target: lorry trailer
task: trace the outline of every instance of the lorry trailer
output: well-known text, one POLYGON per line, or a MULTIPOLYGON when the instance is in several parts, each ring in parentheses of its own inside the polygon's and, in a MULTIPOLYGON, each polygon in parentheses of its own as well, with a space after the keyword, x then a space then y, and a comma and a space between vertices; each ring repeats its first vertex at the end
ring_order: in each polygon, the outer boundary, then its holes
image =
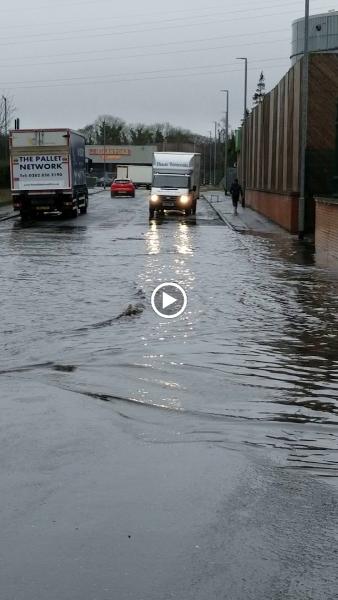
POLYGON ((143 187, 150 190, 152 183, 152 166, 142 165, 117 165, 117 179, 130 179, 134 184, 136 188, 143 187))
POLYGON ((172 211, 178 211, 187 215, 196 214, 197 202, 200 191, 200 154, 176 152, 177 153, 161 152, 154 154, 153 169, 153 178, 151 194, 149 202, 149 217, 153 218, 155 213, 160 214, 167 210, 172 211))
POLYGON ((13 206, 14 210, 19 212, 23 218, 32 217, 48 212, 60 212, 66 217, 76 217, 79 209, 81 214, 86 214, 88 205, 88 190, 86 182, 85 149, 85 138, 80 134, 69 129, 33 129, 29 130, 10 130, 10 154, 11 186, 13 206))

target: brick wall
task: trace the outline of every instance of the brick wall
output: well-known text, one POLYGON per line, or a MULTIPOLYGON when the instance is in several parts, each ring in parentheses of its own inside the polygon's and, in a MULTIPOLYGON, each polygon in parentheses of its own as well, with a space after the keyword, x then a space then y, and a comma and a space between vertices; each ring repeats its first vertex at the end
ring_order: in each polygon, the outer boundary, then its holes
POLYGON ((333 264, 338 265, 338 202, 330 199, 317 199, 316 204, 316 226, 315 233, 316 253, 325 264, 333 264))
POLYGON ((246 188, 246 204, 255 210, 256 210, 287 230, 291 233, 297 233, 298 229, 298 196, 290 194, 278 194, 271 192, 265 192, 246 188))

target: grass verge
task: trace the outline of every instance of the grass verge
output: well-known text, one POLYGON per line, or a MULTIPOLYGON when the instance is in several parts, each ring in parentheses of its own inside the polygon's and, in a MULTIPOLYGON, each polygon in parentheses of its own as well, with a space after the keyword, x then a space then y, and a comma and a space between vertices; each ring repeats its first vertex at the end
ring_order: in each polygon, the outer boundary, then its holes
POLYGON ((6 189, 0 189, 0 206, 8 205, 11 204, 11 194, 10 190, 6 189))

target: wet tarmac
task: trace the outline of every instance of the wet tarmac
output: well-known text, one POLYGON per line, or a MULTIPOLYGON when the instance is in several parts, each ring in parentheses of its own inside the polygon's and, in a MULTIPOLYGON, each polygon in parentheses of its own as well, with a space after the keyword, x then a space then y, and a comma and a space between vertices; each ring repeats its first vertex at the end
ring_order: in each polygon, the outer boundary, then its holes
POLYGON ((89 214, 67 222, 55 217, 25 224, 13 220, 0 223, 1 266, 0 271, 1 330, 0 371, 1 416, 0 427, 0 566, 1 600, 224 600, 322 600, 338 598, 338 469, 338 275, 317 265, 312 248, 284 235, 242 235, 226 227, 202 200, 196 219, 170 217, 148 223, 147 192, 139 192, 136 199, 113 199, 103 192, 92 198, 89 214), (155 287, 165 281, 176 281, 188 291, 188 311, 176 321, 161 320, 152 310, 149 299, 155 287))

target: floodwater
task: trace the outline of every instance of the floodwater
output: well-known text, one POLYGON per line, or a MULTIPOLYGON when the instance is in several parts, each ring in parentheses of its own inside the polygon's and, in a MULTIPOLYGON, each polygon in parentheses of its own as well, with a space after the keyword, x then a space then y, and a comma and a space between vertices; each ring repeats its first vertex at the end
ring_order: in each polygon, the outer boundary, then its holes
POLYGON ((146 192, 139 192, 136 199, 113 199, 103 192, 93 197, 88 215, 69 222, 55 218, 24 224, 14 220, 0 223, 1 264, 0 269, 1 334, 0 365, 1 420, 0 425, 0 575, 2 600, 166 600, 172 598, 202 600, 304 600, 337 598, 338 524, 337 488, 338 444, 338 276, 316 265, 312 249, 286 236, 241 235, 225 227, 206 203, 201 202, 196 220, 172 217, 148 223, 146 192), (150 299, 153 289, 165 280, 182 284, 188 295, 188 311, 175 321, 162 320, 151 310, 150 299))

